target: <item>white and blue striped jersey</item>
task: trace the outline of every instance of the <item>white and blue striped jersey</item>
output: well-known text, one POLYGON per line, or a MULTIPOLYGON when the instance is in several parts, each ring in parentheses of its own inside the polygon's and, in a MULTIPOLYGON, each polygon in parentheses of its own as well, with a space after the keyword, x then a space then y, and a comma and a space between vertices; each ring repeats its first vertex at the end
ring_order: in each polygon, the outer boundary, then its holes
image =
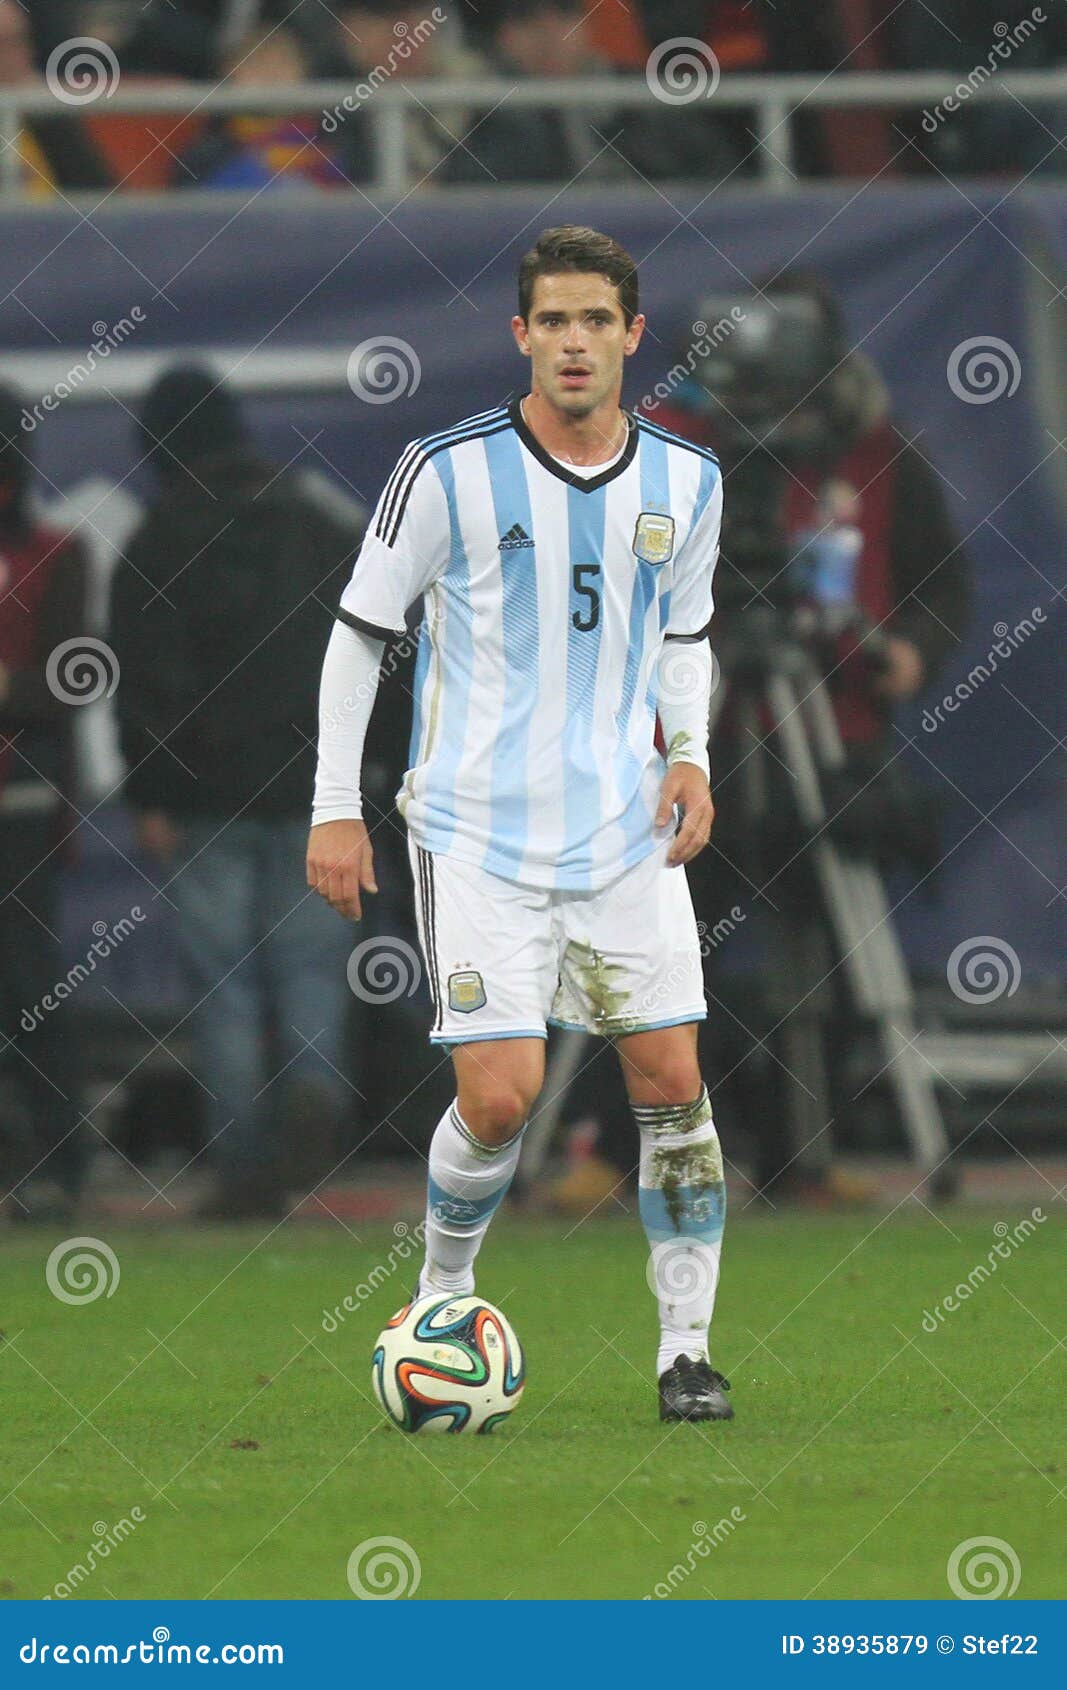
POLYGON ((549 455, 526 426, 517 400, 408 444, 382 493, 341 603, 341 619, 381 639, 403 633, 408 606, 425 593, 415 673, 410 765, 395 799, 416 844, 524 885, 583 891, 604 886, 655 848, 670 832, 653 824, 666 762, 654 745, 657 663, 663 639, 696 640, 707 634, 722 507, 721 475, 715 456, 630 412, 623 454, 599 473, 580 476, 549 455))

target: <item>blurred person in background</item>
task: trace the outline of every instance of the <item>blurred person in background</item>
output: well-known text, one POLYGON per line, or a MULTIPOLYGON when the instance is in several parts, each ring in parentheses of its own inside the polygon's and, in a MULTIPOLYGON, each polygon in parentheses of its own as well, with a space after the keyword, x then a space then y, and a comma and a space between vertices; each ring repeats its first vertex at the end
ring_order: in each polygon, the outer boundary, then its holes
POLYGON ((317 0, 238 0, 35 0, 33 20, 39 61, 43 66, 49 52, 64 40, 81 34, 103 40, 118 54, 123 74, 211 81, 217 77, 223 60, 241 38, 261 27, 283 26, 300 37, 315 66, 314 75, 323 74, 318 60, 328 53, 334 22, 317 0))
MULTIPOLYGON (((724 79, 736 74, 831 72, 839 66, 848 54, 843 27, 844 0, 833 0, 821 6, 784 6, 774 0, 640 0, 637 10, 653 51, 671 41, 700 41, 706 45, 724 79)), ((722 149, 732 148, 738 171, 755 175, 760 169, 760 150, 752 114, 737 110, 719 113, 715 119, 722 149)), ((795 146, 804 175, 826 174, 830 168, 824 113, 799 110, 794 120, 795 146)), ((669 73, 670 56, 661 63, 660 78, 669 73)))
MULTIPOLYGON (((22 191, 30 197, 50 197, 62 189, 78 190, 109 186, 111 178, 106 166, 86 136, 79 116, 73 113, 54 117, 31 116, 21 119, 13 146, 18 160, 22 191)), ((46 89, 37 67, 29 14, 17 0, 0 0, 0 89, 46 89)))
POLYGON ((85 566, 81 545, 62 529, 40 521, 33 506, 28 448, 31 437, 22 427, 23 403, 10 386, 0 387, 0 1075, 0 1197, 5 1215, 14 1219, 59 1219, 71 1212, 81 1189, 85 1148, 81 1127, 78 1023, 69 1005, 51 996, 65 974, 58 935, 60 882, 70 857, 75 821, 72 722, 78 701, 64 687, 70 668, 61 648, 84 635, 85 566))
MULTIPOLYGON (((631 181, 649 178, 723 175, 736 161, 737 153, 721 145, 722 127, 704 110, 657 107, 613 112, 610 106, 519 106, 503 101, 472 129, 446 166, 450 181, 631 181)), ((582 0, 515 0, 500 11, 490 42, 488 70, 502 78, 612 78, 616 67, 593 46, 589 20, 582 0)))
MULTIPOLYGON (((650 48, 639 9, 623 0, 583 0, 584 24, 586 37, 600 57, 618 69, 643 70, 650 48)), ((501 25, 513 8, 510 0, 480 0, 478 8, 465 13, 464 28, 469 38, 483 49, 489 48, 501 25)))
MULTIPOLYGON (((362 0, 358 3, 335 6, 337 63, 331 75, 356 78, 353 88, 354 109, 337 113, 336 142, 349 181, 362 184, 373 178, 376 171, 372 115, 373 91, 391 79, 410 88, 411 102, 405 113, 408 165, 414 183, 428 182, 470 143, 469 134, 482 114, 478 109, 456 106, 429 109, 418 97, 418 83, 429 78, 479 78, 489 73, 485 57, 464 40, 457 17, 438 22, 433 14, 448 9, 421 5, 398 5, 387 0, 362 0)), ((477 179, 488 184, 493 178, 480 170, 477 179)))
POLYGON ((148 4, 139 4, 134 0, 80 0, 69 8, 69 21, 64 33, 66 38, 81 37, 104 42, 116 54, 123 74, 176 77, 202 81, 212 76, 216 46, 211 22, 185 5, 148 0, 148 4))
POLYGON ((1061 6, 1036 7, 1024 0, 945 0, 932 12, 915 0, 906 0, 890 19, 899 69, 945 72, 945 96, 951 96, 959 83, 965 84, 964 98, 946 106, 929 100, 924 113, 909 111, 899 120, 900 129, 913 143, 901 166, 910 171, 972 175, 1065 170, 1064 149, 1055 143, 1064 134, 1067 101, 1029 106, 1019 99, 970 101, 970 88, 1003 68, 1005 72, 1055 68, 1067 61, 1067 11, 1061 6))
POLYGON ((191 1024, 196 1075, 208 1094, 209 1138, 220 1187, 208 1212, 225 1218, 279 1215, 288 1186, 306 1188, 333 1165, 338 1130, 354 1093, 344 1075, 345 965, 351 937, 304 884, 303 857, 315 762, 318 677, 335 601, 361 535, 306 492, 297 477, 264 461, 252 449, 238 404, 209 370, 194 366, 173 368, 157 380, 141 408, 140 445, 158 479, 158 492, 114 577, 111 638, 123 677, 117 695, 128 802, 135 808, 140 845, 160 864, 161 893, 176 906, 176 939, 195 996, 191 1024))
MULTIPOLYGON (((259 116, 254 113, 227 114, 210 119, 205 133, 178 159, 174 173, 175 186, 262 189, 298 184, 320 187, 342 187, 346 178, 335 158, 333 140, 322 132, 320 111, 259 116)), ((262 26, 237 40, 220 60, 221 85, 229 89, 269 88, 301 83, 308 78, 311 66, 299 37, 282 26, 262 26)))

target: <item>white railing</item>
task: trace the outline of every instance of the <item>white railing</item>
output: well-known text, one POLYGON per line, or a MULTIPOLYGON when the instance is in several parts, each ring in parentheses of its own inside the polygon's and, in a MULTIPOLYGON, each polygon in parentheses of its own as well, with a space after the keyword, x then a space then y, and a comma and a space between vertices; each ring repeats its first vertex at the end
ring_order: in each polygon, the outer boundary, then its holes
MULTIPOLYGON (((939 107, 961 87, 967 91, 957 103, 992 100, 1016 102, 1029 109, 1067 104, 1067 69, 991 73, 984 68, 968 73, 837 73, 817 79, 804 75, 724 75, 712 96, 678 107, 662 102, 641 75, 551 79, 419 80, 416 100, 401 83, 382 84, 360 98, 358 81, 329 81, 269 89, 236 89, 193 83, 121 85, 113 93, 75 107, 52 95, 45 87, 0 87, 0 195, 18 198, 22 188, 19 158, 13 144, 26 117, 118 114, 165 114, 181 117, 247 112, 268 115, 302 112, 339 113, 341 129, 353 106, 370 119, 374 157, 372 189, 386 196, 404 194, 415 182, 408 156, 405 120, 407 112, 462 107, 477 115, 505 102, 509 107, 580 107, 591 115, 637 109, 660 112, 668 124, 672 111, 752 111, 754 144, 765 185, 787 190, 797 179, 792 119, 799 109, 860 108, 899 110, 939 107)), ((1048 147, 1061 136, 1054 121, 1048 147)), ((950 107, 943 121, 953 121, 950 107)))

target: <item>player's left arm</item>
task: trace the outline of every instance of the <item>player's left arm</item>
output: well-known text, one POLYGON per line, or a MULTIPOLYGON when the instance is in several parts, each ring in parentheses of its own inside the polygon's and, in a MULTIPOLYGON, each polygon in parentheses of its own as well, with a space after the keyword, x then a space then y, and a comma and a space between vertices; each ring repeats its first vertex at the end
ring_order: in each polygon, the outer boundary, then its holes
POLYGON ((715 812, 710 787, 708 728, 714 665, 709 639, 709 626, 713 609, 712 581, 718 555, 722 508, 722 479, 717 466, 707 459, 702 464, 695 516, 676 561, 668 625, 657 663, 657 705, 666 748, 667 766, 655 819, 657 827, 667 824, 676 804, 683 817, 667 855, 667 866, 677 866, 692 859, 708 845, 715 812))

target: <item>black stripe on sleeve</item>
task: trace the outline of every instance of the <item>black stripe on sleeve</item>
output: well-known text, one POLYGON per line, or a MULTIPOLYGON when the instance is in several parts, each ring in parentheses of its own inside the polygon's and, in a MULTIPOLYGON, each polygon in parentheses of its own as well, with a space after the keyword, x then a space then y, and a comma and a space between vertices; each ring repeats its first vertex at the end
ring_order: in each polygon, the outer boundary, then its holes
POLYGON ((372 623, 349 612, 343 608, 339 608, 336 613, 337 619, 353 629, 374 639, 387 643, 406 634, 406 629, 388 629, 372 623))
POLYGON ((685 643, 695 643, 710 637, 710 622, 701 630, 694 633, 684 634, 666 632, 663 639, 685 643))

